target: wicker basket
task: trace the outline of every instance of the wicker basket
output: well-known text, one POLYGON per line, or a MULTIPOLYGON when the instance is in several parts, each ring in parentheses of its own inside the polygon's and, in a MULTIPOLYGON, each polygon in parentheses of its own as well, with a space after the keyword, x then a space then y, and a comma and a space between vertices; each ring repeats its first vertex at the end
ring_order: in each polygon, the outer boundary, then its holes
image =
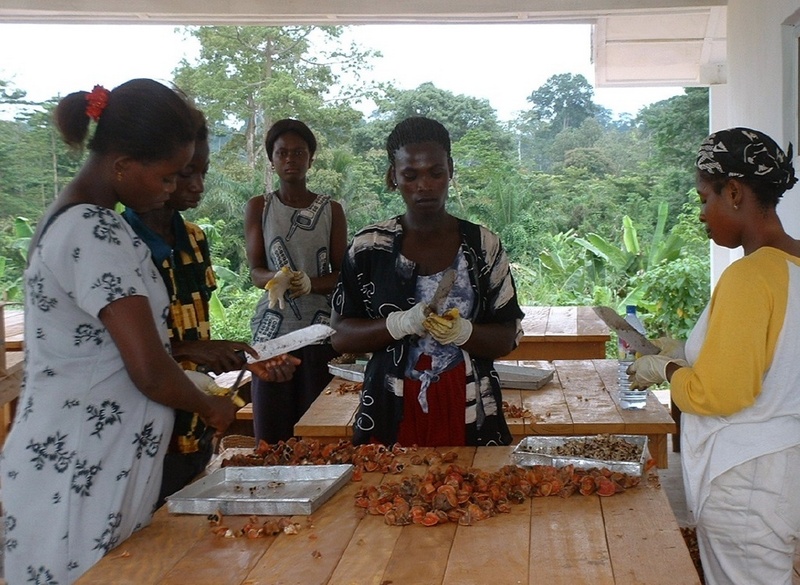
POLYGON ((234 448, 247 449, 254 449, 256 446, 255 438, 252 436, 231 434, 233 435, 227 435, 222 438, 219 443, 219 451, 222 452, 228 449, 234 448))

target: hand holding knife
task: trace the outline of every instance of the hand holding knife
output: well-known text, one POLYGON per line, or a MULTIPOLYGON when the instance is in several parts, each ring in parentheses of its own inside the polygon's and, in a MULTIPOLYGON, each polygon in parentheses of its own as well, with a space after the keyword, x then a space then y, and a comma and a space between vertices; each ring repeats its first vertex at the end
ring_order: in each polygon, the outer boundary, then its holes
POLYGON ((449 294, 455 281, 456 275, 455 269, 451 267, 444 272, 429 303, 420 301, 410 309, 403 311, 395 311, 389 314, 386 319, 386 328, 393 339, 398 340, 410 335, 415 339, 426 335, 429 330, 424 324, 428 319, 443 319, 437 314, 449 294))
POLYGON ((438 314, 447 298, 455 282, 457 274, 455 269, 451 267, 444 272, 435 292, 425 311, 426 315, 438 314))

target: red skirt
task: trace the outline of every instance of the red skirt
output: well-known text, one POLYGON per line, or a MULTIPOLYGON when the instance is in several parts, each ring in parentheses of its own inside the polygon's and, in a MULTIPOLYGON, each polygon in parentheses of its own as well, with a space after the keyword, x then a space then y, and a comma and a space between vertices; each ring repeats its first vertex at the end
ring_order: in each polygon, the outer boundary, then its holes
MULTIPOLYGON (((421 385, 421 381, 405 378, 403 388, 403 416, 398 432, 398 441, 403 447, 413 445, 430 447, 447 446, 465 446, 466 373, 465 365, 462 360, 457 366, 439 375, 439 380, 430 384, 427 391, 428 413, 423 412, 418 400, 421 385)), ((431 357, 423 353, 415 367, 419 372, 431 368, 431 357)))

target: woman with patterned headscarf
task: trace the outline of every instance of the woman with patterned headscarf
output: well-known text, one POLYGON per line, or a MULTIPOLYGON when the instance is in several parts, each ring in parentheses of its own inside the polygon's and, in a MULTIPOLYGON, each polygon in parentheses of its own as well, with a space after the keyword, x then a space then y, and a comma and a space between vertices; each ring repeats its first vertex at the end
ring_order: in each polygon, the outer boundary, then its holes
POLYGON ((787 155, 767 134, 747 128, 734 128, 711 134, 701 145, 697 159, 697 190, 702 204, 700 217, 714 243, 730 248, 742 247, 745 255, 725 270, 685 346, 685 360, 668 355, 644 356, 630 367, 634 383, 642 388, 668 379, 673 400, 683 412, 681 423, 682 466, 689 510, 696 522, 700 553, 707 584, 791 584, 795 549, 800 531, 800 490, 796 485, 800 469, 800 242, 785 232, 776 210, 780 197, 796 183, 790 144, 787 155))

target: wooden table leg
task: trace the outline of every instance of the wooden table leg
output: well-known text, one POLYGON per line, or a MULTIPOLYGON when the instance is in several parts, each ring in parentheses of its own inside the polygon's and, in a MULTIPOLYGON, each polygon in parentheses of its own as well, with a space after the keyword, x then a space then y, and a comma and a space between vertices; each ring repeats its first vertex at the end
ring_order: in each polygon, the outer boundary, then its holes
POLYGON ((648 435, 648 447, 651 455, 655 460, 657 467, 664 469, 668 467, 667 442, 667 434, 656 434, 654 435, 648 435))
POLYGON ((679 407, 670 399, 671 407, 671 414, 676 425, 676 432, 672 434, 672 449, 674 453, 680 453, 680 431, 681 411, 679 407))

